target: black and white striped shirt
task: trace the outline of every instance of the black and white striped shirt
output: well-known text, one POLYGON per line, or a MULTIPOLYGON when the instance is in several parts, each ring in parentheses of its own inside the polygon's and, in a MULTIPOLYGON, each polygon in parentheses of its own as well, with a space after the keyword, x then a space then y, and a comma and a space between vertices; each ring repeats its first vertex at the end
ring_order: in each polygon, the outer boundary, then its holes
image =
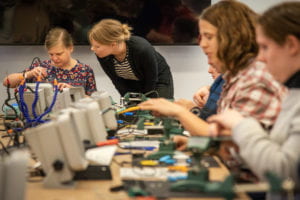
POLYGON ((125 59, 122 61, 118 61, 115 57, 113 60, 115 68, 116 73, 119 77, 130 80, 139 80, 133 72, 132 68, 128 60, 128 50, 127 48, 125 59))

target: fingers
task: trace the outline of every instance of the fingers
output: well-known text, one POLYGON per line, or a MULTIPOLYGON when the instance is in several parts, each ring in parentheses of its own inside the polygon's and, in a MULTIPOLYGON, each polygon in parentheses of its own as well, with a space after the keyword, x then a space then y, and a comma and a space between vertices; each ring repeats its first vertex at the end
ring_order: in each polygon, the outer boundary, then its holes
POLYGON ((215 122, 219 124, 225 128, 227 129, 231 129, 234 127, 244 119, 244 117, 238 112, 234 110, 230 109, 227 109, 229 110, 225 110, 223 113, 216 115, 214 115, 208 118, 207 121, 210 122, 215 122))
POLYGON ((47 76, 46 68, 41 67, 37 67, 31 70, 31 72, 32 76, 36 78, 38 78, 40 76, 42 78, 46 78, 47 76))
POLYGON ((148 100, 144 102, 143 102, 138 105, 139 106, 141 110, 148 110, 152 111, 152 115, 157 116, 155 117, 159 117, 164 116, 157 110, 159 110, 158 105, 156 105, 157 102, 156 101, 148 100))
POLYGON ((194 95, 193 100, 195 103, 195 104, 199 106, 200 103, 196 97, 194 95))
POLYGON ((222 141, 220 144, 218 152, 218 154, 222 160, 223 161, 228 161, 232 160, 232 157, 230 153, 228 148, 228 144, 227 141, 222 141))
POLYGON ((187 146, 186 143, 182 144, 180 144, 178 143, 176 147, 177 150, 180 151, 184 151, 185 150, 187 146))
POLYGON ((178 151, 179 150, 182 151, 186 149, 188 140, 188 137, 178 135, 176 136, 175 136, 172 138, 174 143, 176 143, 176 147, 178 151))
POLYGON ((207 102, 209 95, 207 95, 203 97, 203 104, 205 104, 207 102))
POLYGON ((38 74, 40 74, 38 69, 36 68, 31 71, 33 76, 36 78, 40 75, 38 74))
POLYGON ((140 110, 150 110, 152 109, 149 109, 153 107, 153 103, 152 99, 145 101, 137 105, 142 109, 140 110))
POLYGON ((151 99, 143 102, 138 105, 142 110, 151 110, 155 111, 157 106, 155 105, 158 105, 164 102, 162 100, 164 99, 158 98, 154 99, 151 99))
POLYGON ((209 130, 209 135, 213 137, 215 137, 219 135, 220 133, 220 128, 218 124, 216 123, 210 123, 209 125, 208 132, 209 130))
POLYGON ((142 110, 149 110, 157 112, 164 116, 175 117, 175 118, 183 112, 185 112, 187 109, 168 100, 161 98, 157 98, 159 99, 151 99, 147 101, 143 102, 138 105, 142 110))
POLYGON ((194 102, 198 105, 196 106, 202 107, 204 106, 208 98, 209 94, 209 86, 205 86, 201 88, 193 95, 193 98, 194 102))
POLYGON ((222 129, 224 130, 220 130, 220 135, 223 136, 231 136, 232 134, 231 130, 227 129, 222 129))
POLYGON ((206 102, 206 101, 203 97, 205 96, 194 95, 193 99, 196 105, 200 107, 203 107, 206 102))
POLYGON ((154 111, 152 111, 152 115, 156 116, 157 117, 162 117, 163 115, 158 112, 154 111))
POLYGON ((220 135, 221 130, 224 128, 222 124, 222 123, 219 118, 220 118, 219 115, 212 115, 212 116, 207 119, 207 120, 209 123, 209 135, 214 136, 212 137, 216 137, 216 136, 220 135))
POLYGON ((227 119, 222 118, 222 115, 220 114, 218 115, 214 115, 208 118, 207 120, 209 123, 209 134, 214 137, 219 136, 231 136, 231 127, 227 125, 225 121, 227 119))
POLYGON ((66 83, 58 83, 58 88, 61 92, 63 89, 64 88, 71 88, 72 86, 66 83))
POLYGON ((202 101, 196 100, 195 102, 198 107, 202 108, 204 105, 205 104, 204 101, 202 101))
POLYGON ((40 71, 40 72, 44 79, 45 78, 47 77, 47 72, 45 68, 41 68, 40 71))
POLYGON ((215 123, 219 123, 220 119, 219 121, 220 116, 219 118, 220 114, 215 114, 217 115, 213 115, 207 118, 207 122, 212 123, 217 122, 215 123))
POLYGON ((61 92, 62 90, 64 87, 63 88, 63 83, 58 83, 58 88, 61 92))

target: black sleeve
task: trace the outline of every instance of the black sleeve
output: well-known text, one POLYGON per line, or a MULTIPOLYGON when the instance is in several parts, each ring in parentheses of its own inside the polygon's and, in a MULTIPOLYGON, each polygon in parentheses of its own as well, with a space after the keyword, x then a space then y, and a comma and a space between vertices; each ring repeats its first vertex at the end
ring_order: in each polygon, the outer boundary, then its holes
POLYGON ((155 89, 157 81, 158 81, 158 62, 156 57, 156 53, 155 49, 151 46, 145 46, 140 52, 136 60, 137 60, 137 67, 141 69, 142 70, 144 86, 143 84, 143 93, 146 93, 155 89))

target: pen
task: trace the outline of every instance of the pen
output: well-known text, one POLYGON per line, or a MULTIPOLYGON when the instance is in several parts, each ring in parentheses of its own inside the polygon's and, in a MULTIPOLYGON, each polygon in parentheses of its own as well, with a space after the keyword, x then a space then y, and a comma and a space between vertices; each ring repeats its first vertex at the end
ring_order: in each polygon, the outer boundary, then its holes
POLYGON ((85 148, 88 149, 89 149, 98 147, 110 145, 114 145, 118 144, 119 140, 117 139, 109 139, 111 140, 101 141, 96 143, 96 145, 90 145, 85 148))
POLYGON ((124 146, 121 148, 128 149, 142 150, 151 151, 153 150, 157 147, 149 146, 124 146))
POLYGON ((113 155, 117 156, 120 155, 125 155, 132 154, 132 152, 117 152, 113 155))

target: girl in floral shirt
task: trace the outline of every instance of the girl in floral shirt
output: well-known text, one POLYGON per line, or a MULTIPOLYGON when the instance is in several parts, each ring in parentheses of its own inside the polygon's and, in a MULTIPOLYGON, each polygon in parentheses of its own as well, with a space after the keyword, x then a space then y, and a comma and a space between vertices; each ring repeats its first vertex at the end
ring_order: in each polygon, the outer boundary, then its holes
POLYGON ((69 33, 65 30, 61 28, 55 28, 50 30, 46 37, 45 42, 45 46, 49 54, 50 60, 41 61, 38 59, 28 68, 21 73, 17 73, 11 74, 4 79, 3 84, 6 86, 8 82, 7 79, 9 80, 10 86, 14 88, 19 85, 21 81, 20 76, 24 76, 27 82, 34 82, 38 79, 36 78, 41 75, 43 82, 52 82, 55 78, 59 83, 59 89, 74 87, 83 87, 85 91, 86 95, 91 95, 96 90, 96 84, 93 69, 88 65, 82 63, 76 59, 72 58, 71 54, 74 49, 73 41, 69 33))

